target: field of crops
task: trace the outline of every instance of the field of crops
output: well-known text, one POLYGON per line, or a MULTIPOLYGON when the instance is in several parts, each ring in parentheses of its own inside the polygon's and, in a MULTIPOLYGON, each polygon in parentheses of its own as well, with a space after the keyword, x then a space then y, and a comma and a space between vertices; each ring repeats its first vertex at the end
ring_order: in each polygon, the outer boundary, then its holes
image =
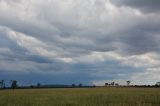
POLYGON ((60 89, 56 88, 58 89, 33 89, 13 90, 0 90, 0 106, 160 106, 160 89, 158 88, 73 88, 60 89))

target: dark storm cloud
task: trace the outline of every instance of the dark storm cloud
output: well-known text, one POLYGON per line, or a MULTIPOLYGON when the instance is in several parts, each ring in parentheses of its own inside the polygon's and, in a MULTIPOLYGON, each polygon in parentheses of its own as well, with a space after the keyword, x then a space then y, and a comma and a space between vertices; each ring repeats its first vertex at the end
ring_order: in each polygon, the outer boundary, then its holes
POLYGON ((158 0, 111 0, 112 2, 119 6, 126 6, 141 10, 143 12, 148 13, 152 13, 159 12, 160 6, 160 1, 158 0))
MULTIPOLYGON (((120 64, 115 61, 115 62, 110 61, 106 62, 108 61, 96 64, 89 64, 91 63, 86 64, 82 63, 74 64, 65 64, 61 63, 62 66, 59 67, 60 63, 58 64, 54 63, 54 65, 52 64, 47 64, 46 68, 45 69, 43 65, 37 65, 40 67, 36 70, 43 70, 42 74, 38 71, 33 70, 28 73, 20 73, 14 74, 8 70, 1 69, 0 71, 0 75, 1 73, 3 79, 7 80, 11 79, 15 79, 19 81, 18 83, 21 84, 35 84, 38 82, 40 82, 46 84, 69 84, 73 84, 71 83, 78 84, 80 83, 85 84, 92 84, 92 80, 114 80, 115 78, 119 79, 118 78, 128 79, 128 78, 131 74, 136 72, 136 71, 140 72, 140 69, 137 69, 135 72, 134 68, 124 66, 120 66, 120 64), (47 73, 47 71, 54 71, 54 73, 50 74, 47 73), (58 73, 58 74, 56 73, 57 71, 58 73), (96 71, 99 70, 98 72, 96 71), (117 72, 118 70, 118 74, 117 72), (10 77, 7 77, 8 76, 10 77), (35 80, 32 80, 33 79, 35 80)), ((143 71, 142 69, 141 71, 143 71)))

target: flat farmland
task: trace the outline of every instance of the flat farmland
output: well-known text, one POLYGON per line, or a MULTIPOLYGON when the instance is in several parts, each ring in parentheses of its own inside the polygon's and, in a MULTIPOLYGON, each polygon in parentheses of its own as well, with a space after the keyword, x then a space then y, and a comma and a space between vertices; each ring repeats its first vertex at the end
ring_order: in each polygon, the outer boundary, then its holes
POLYGON ((7 90, 0 90, 0 106, 160 106, 160 88, 58 88, 56 89, 27 89, 7 90))

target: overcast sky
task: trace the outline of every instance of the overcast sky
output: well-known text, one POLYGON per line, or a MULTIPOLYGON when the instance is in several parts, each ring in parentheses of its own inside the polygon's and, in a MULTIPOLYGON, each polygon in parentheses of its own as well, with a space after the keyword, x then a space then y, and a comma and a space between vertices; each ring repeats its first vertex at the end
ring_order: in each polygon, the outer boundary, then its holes
POLYGON ((13 79, 18 80, 19 84, 36 84, 37 82, 51 84, 51 83, 70 84, 74 83, 78 84, 80 83, 102 85, 106 82, 110 82, 114 81, 124 85, 127 80, 131 80, 131 84, 154 84, 160 80, 160 0, 0 0, 0 79, 10 80, 13 79))

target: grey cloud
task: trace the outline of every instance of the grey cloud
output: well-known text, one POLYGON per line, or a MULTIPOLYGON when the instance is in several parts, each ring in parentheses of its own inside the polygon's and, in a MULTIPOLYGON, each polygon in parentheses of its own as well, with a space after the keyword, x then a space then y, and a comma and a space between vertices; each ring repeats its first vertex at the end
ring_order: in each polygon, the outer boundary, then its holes
POLYGON ((63 1, 55 0, 45 0, 47 1, 39 0, 38 1, 32 0, 28 1, 24 0, 0 0, 0 61, 4 62, 5 66, 12 67, 4 70, 17 70, 15 63, 19 64, 20 70, 32 72, 33 71, 41 73, 50 73, 54 74, 71 73, 89 76, 91 79, 95 78, 99 79, 108 78, 112 79, 117 78, 123 78, 118 76, 122 74, 126 76, 135 73, 138 71, 143 73, 144 69, 138 69, 130 66, 122 66, 122 64, 115 62, 119 61, 116 56, 112 56, 112 62, 106 62, 109 59, 104 57, 99 54, 88 58, 96 58, 98 57, 105 62, 91 61, 88 64, 84 62, 87 61, 85 57, 91 55, 95 52, 108 52, 121 53, 118 55, 123 55, 123 61, 130 56, 137 55, 137 56, 151 52, 160 53, 160 36, 159 38, 160 30, 160 25, 159 2, 158 0, 142 0, 140 1, 136 0, 132 1, 126 0, 78 0, 63 1), (7 36, 9 30, 19 35, 12 39, 7 36), (143 13, 138 13, 134 9, 139 9, 143 13), (124 6, 123 8, 119 8, 119 6, 124 6), (82 64, 79 59, 83 60, 82 64), (155 13, 153 14, 147 14, 145 13, 155 13))
POLYGON ((9 29, 2 27, 0 27, 0 52, 1 56, 0 57, 1 61, 13 61, 11 62, 18 61, 33 61, 39 63, 48 63, 53 62, 50 59, 45 57, 32 54, 26 49, 21 47, 15 42, 8 37, 8 33, 9 29))
MULTIPOLYGON (((157 35, 151 34, 157 32, 159 35, 159 25, 158 23, 159 19, 157 19, 155 15, 150 18, 147 18, 148 16, 141 17, 133 15, 127 14, 121 10, 122 14, 117 13, 112 16, 108 15, 106 8, 105 10, 105 5, 106 1, 103 0, 98 3, 97 4, 94 0, 92 1, 96 3, 92 6, 91 2, 86 1, 87 4, 77 7, 77 2, 71 2, 70 7, 66 4, 67 10, 59 9, 63 4, 62 2, 51 2, 47 1, 45 4, 41 5, 41 0, 37 5, 33 3, 29 6, 33 9, 28 15, 36 14, 32 17, 24 18, 27 14, 25 13, 25 9, 20 10, 16 9, 10 12, 9 10, 7 11, 13 15, 11 15, 2 11, 1 24, 2 26, 6 26, 18 32, 22 32, 27 36, 32 36, 41 41, 46 43, 48 45, 53 45, 57 47, 62 51, 58 52, 64 51, 64 56, 68 56, 70 57, 75 56, 79 56, 91 53, 93 51, 112 51, 118 49, 122 50, 122 52, 124 47, 124 52, 133 52, 133 54, 141 51, 140 53, 148 52, 154 46, 154 51, 158 51, 159 47, 155 47, 158 44, 153 42, 155 41, 157 35), (24 16, 23 14, 20 18, 20 14, 16 11, 24 12, 24 16), (146 32, 150 33, 151 38, 148 39, 146 32), (99 18, 103 16, 107 18, 104 21, 99 18), (123 15, 126 15, 126 19, 122 19, 123 15), (153 23, 148 21, 148 20, 154 19, 153 23), (84 6, 86 10, 82 12, 83 8, 84 6), (97 14, 92 13, 94 10, 97 14), (16 13, 14 16, 13 12, 15 11, 16 13), (144 38, 148 40, 140 40, 144 38), (137 41, 137 45, 133 43, 137 41), (56 7, 55 3, 58 3, 56 7), (86 8, 85 5, 89 5, 86 8), (43 7, 38 9, 37 7, 43 7), (72 10, 73 7, 76 10, 72 10), (113 17, 113 21, 109 21, 112 19, 113 17), (81 14, 83 17, 80 18, 81 14), (45 6, 48 4, 50 6, 45 6), (148 48, 143 48, 145 46, 148 48)), ((124 2, 124 4, 133 4, 128 1, 122 0, 120 1, 110 1, 120 4, 124 2)), ((19 3, 20 5, 25 5, 28 9, 27 5, 21 3, 24 3, 24 1, 19 3)), ((56 49, 54 47, 50 46, 51 51, 56 49)), ((10 9, 12 9, 12 5, 9 5, 10 9)), ((77 1, 81 3, 83 2, 77 1)), ((29 1, 26 2, 29 3, 29 1)), ((145 1, 148 2, 150 1, 145 1)), ((145 3, 148 4, 150 3, 145 3)))
POLYGON ((145 13, 154 13, 158 12, 159 14, 160 5, 160 1, 158 0, 117 0, 119 1, 115 0, 111 0, 113 3, 119 6, 127 6, 133 8, 138 9, 145 13))
POLYGON ((124 49, 124 51, 128 52, 128 53, 133 55, 136 54, 143 54, 149 52, 158 52, 160 51, 159 40, 160 40, 158 36, 158 38, 155 36, 151 34, 148 35, 143 33, 134 33, 135 35, 125 37, 121 38, 123 39, 122 41, 127 44, 124 45, 126 45, 124 49))
POLYGON ((120 35, 119 41, 124 44, 123 45, 121 49, 124 53, 126 52, 127 54, 127 52, 132 55, 137 54, 141 54, 149 52, 158 52, 159 54, 160 49, 159 42, 160 38, 159 36, 160 32, 159 29, 160 23, 157 21, 160 20, 156 18, 152 21, 148 21, 151 20, 155 17, 153 16, 154 17, 149 17, 143 20, 136 20, 138 21, 137 25, 133 26, 129 28, 125 31, 121 33, 118 33, 122 35, 121 37, 120 35))

